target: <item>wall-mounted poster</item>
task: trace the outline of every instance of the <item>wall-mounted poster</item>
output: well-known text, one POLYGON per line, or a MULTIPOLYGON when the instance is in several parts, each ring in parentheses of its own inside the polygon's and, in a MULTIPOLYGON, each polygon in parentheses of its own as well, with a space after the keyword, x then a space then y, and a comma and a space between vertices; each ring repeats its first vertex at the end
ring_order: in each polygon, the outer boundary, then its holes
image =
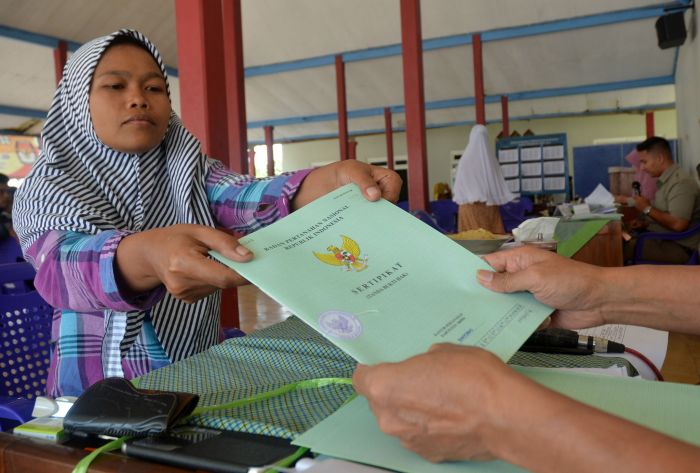
POLYGON ((11 178, 21 178, 26 177, 39 156, 39 140, 37 136, 15 135, 0 135, 0 173, 6 174, 11 178))

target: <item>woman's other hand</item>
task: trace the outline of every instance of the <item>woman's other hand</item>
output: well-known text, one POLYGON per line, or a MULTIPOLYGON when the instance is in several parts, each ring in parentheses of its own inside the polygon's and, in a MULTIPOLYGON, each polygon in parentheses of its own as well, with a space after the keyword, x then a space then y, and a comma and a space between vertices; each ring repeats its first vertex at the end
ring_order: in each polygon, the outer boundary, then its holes
POLYGON ((300 208, 314 200, 348 183, 354 183, 359 186, 363 194, 368 200, 373 201, 383 198, 395 203, 398 199, 402 183, 400 176, 394 171, 355 160, 347 160, 330 164, 313 170, 304 180, 292 203, 293 210, 300 208))
POLYGON ((244 262, 253 259, 253 254, 238 242, 236 238, 226 233, 207 226, 186 224, 181 224, 168 227, 154 229, 130 235, 124 238, 118 246, 116 254, 116 269, 120 290, 136 294, 148 291, 163 284, 171 295, 186 302, 193 302, 205 297, 218 290, 248 284, 244 278, 231 269, 210 258, 208 254, 209 250, 214 250, 235 261, 244 262))

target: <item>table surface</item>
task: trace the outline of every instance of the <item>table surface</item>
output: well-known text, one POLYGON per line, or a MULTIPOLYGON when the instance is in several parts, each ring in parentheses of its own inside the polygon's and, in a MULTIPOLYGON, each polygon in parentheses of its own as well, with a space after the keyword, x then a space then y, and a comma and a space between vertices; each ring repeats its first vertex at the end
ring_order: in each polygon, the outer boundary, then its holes
POLYGON ((575 260, 606 267, 616 267, 623 266, 622 225, 620 220, 611 220, 606 223, 584 246, 570 257, 575 260))
MULTIPOLYGON (((18 436, 0 432, 0 471, 11 473, 70 473, 79 461, 90 452, 82 449, 60 445, 46 441, 18 436)), ((117 452, 100 455, 91 465, 89 471, 93 473, 112 473, 116 472, 127 473, 180 473, 195 470, 187 470, 129 458, 117 452)))
MULTIPOLYGON (((23 473, 42 471, 42 473, 71 472, 77 463, 86 455, 87 451, 77 448, 59 445, 50 442, 27 438, 0 432, 0 471, 23 473)), ((621 227, 619 221, 610 221, 571 257, 577 260, 605 266, 622 266, 621 227)), ((118 472, 139 473, 144 472, 171 473, 193 471, 143 461, 126 457, 117 452, 102 455, 94 461, 90 468, 90 472, 118 472)))

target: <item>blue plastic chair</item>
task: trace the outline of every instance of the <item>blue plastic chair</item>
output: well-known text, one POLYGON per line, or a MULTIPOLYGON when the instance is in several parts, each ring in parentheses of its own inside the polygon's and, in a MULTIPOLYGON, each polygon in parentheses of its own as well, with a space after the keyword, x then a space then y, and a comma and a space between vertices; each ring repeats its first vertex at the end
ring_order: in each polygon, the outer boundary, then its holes
POLYGON ((411 212, 411 214, 434 229, 442 233, 447 233, 438 223, 432 215, 427 212, 423 210, 416 210, 411 212))
MULTIPOLYGON (((636 236, 635 254, 631 264, 671 264, 666 262, 643 259, 643 246, 647 240, 667 240, 676 241, 690 237, 700 232, 700 224, 681 232, 674 232, 670 233, 664 232, 642 232, 636 236)), ((696 247, 685 264, 688 265, 696 265, 700 264, 700 259, 698 249, 696 247)))
POLYGON ((0 241, 0 264, 9 263, 14 263, 24 261, 20 244, 18 243, 16 239, 12 237, 8 237, 0 241))
POLYGON ((442 200, 436 200, 429 203, 431 212, 440 227, 447 233, 455 233, 457 230, 457 226, 458 204, 451 200, 444 199, 442 200))
POLYGON ((515 228, 519 226, 523 221, 527 219, 527 215, 533 211, 533 203, 527 196, 521 196, 521 197, 505 204, 499 207, 500 214, 502 219, 505 232, 510 233, 515 228))
POLYGON ((406 211, 409 211, 409 202, 406 200, 402 201, 398 201, 396 205, 400 208, 406 211))
MULTIPOLYGON (((50 344, 52 319, 54 310, 41 297, 35 290, 0 295, 0 372, 2 376, 0 384, 0 428, 4 429, 30 420, 31 409, 34 397, 45 394, 51 350, 50 344)), ((0 285, 10 281, 32 281, 36 273, 29 263, 0 264, 0 285)))

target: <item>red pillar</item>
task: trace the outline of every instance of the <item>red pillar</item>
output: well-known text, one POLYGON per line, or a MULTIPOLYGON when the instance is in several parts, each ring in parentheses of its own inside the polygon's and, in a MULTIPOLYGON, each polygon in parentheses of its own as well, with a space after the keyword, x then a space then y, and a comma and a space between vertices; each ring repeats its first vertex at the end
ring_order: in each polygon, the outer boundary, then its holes
POLYGON ((253 177, 257 176, 256 175, 255 158, 255 154, 256 154, 254 149, 250 149, 248 150, 247 151, 247 164, 248 174, 253 177))
POLYGON ((408 165, 408 184, 409 206, 410 210, 424 210, 428 209, 427 160, 427 152, 425 128, 425 103, 424 99, 420 5, 420 0, 401 0, 400 4, 402 32, 402 52, 404 87, 404 95, 408 165))
POLYGON ((58 85, 62 77, 65 64, 67 60, 67 44, 64 40, 59 40, 57 45, 53 50, 55 69, 55 73, 56 85, 58 85))
POLYGON ((338 137, 340 148, 340 159, 344 160, 348 159, 348 137, 347 114, 346 92, 345 85, 345 74, 344 63, 341 55, 335 55, 336 77, 337 97, 339 133, 338 137))
POLYGON ((179 79, 181 94, 181 111, 183 123, 200 141, 204 152, 229 164, 227 129, 228 125, 226 103, 221 97, 226 97, 226 88, 223 46, 223 33, 220 2, 201 0, 175 0, 179 79))
POLYGON ((475 89, 476 122, 476 123, 484 125, 486 124, 485 113, 485 103, 484 92, 483 73, 482 50, 481 34, 475 34, 472 36, 473 56, 473 69, 475 89))
MULTIPOLYGON (((228 142, 227 97, 223 46, 222 7, 221 2, 201 0, 175 0, 179 79, 181 100, 181 114, 184 125, 200 140, 203 152, 222 161, 233 169, 240 167, 235 161, 230 159, 228 142)), ((239 327, 239 315, 236 289, 222 291, 222 299, 220 323, 223 328, 239 327)))
POLYGON ((348 142, 348 159, 357 159, 357 148, 358 142, 353 139, 348 142))
POLYGON ((392 121, 392 116, 390 108, 384 108, 384 114, 386 134, 387 158, 387 168, 393 170, 394 168, 393 136, 392 121))
POLYGON ((233 171, 241 174, 245 172, 247 161, 247 122, 246 115, 242 25, 241 0, 227 0, 221 2, 221 9, 223 32, 224 76, 226 80, 226 100, 228 124, 227 131, 229 156, 228 157, 228 167, 233 171))
POLYGON ((654 112, 647 112, 645 116, 646 118, 646 134, 647 138, 654 136, 656 136, 655 135, 654 112))
POLYGON ((267 156, 267 176, 274 176, 274 153, 273 146, 274 142, 273 137, 273 126, 266 126, 264 127, 267 156))
POLYGON ((507 96, 503 95, 501 97, 502 119, 502 134, 505 139, 510 135, 509 128, 509 119, 508 100, 507 96))

